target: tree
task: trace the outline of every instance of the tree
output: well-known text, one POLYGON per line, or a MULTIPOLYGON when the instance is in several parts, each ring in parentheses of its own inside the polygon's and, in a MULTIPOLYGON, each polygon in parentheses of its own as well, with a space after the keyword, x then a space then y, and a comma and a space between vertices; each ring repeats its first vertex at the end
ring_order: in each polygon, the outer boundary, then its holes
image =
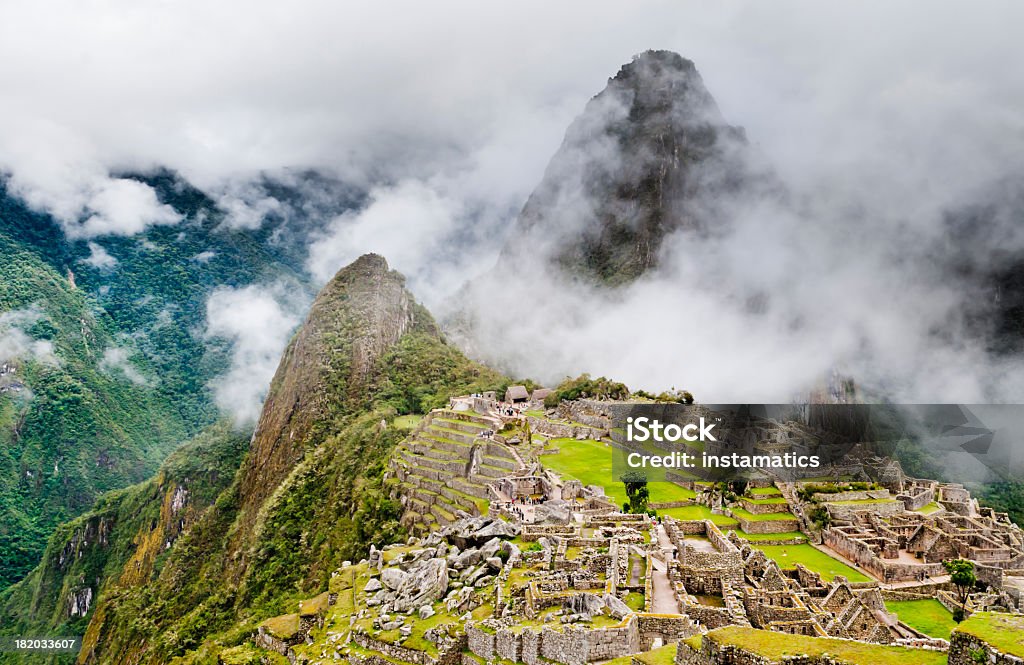
POLYGON ((975 586, 977 582, 974 562, 967 560, 961 559, 945 560, 942 564, 950 575, 951 581, 956 587, 960 604, 960 611, 954 614, 954 619, 959 622, 963 620, 966 609, 966 602, 971 591, 975 586))
POLYGON ((620 480, 625 484, 625 488, 628 499, 628 506, 624 504, 630 513, 646 513, 649 496, 649 490, 647 486, 647 478, 642 472, 636 471, 631 471, 621 476, 620 480))

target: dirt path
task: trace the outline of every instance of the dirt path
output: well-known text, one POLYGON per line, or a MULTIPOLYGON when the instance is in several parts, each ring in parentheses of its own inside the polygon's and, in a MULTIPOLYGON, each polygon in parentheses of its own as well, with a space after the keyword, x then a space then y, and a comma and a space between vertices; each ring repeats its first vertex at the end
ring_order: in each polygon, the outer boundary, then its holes
MULTIPOLYGON (((668 614, 678 614, 679 610, 672 584, 667 572, 667 565, 656 557, 652 561, 651 582, 652 596, 651 611, 655 613, 668 614)), ((659 524, 655 531, 659 545, 668 552, 673 546, 663 525, 659 524)))
POLYGON ((652 582, 651 586, 653 598, 651 608, 652 612, 662 614, 679 614, 679 607, 674 594, 673 588, 664 563, 654 559, 654 564, 652 568, 652 582))

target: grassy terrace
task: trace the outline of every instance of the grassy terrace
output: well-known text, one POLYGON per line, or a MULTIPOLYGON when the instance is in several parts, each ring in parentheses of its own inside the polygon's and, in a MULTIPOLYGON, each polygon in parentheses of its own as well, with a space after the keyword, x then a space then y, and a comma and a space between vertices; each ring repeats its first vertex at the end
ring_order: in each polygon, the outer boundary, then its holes
POLYGON ((980 638, 1001 652, 1015 656, 1024 658, 1024 617, 1018 615, 1000 614, 985 612, 979 612, 974 614, 959 625, 954 632, 960 632, 980 638))
POLYGON ((674 643, 632 656, 627 656, 606 661, 605 665, 630 665, 633 657, 647 665, 673 665, 678 645, 674 643))
POLYGON ((757 498, 747 497, 743 498, 753 504, 760 505, 788 504, 785 498, 781 496, 762 496, 757 498))
POLYGON ((800 539, 806 541, 806 535, 798 531, 770 534, 749 534, 739 529, 736 529, 738 535, 743 538, 753 543, 760 541, 783 540, 800 539))
POLYGON ((756 515, 740 508, 732 508, 731 511, 735 517, 751 521, 787 521, 796 520, 795 516, 788 512, 780 513, 771 513, 756 515))
POLYGON ((900 620, 910 626, 932 637, 945 639, 949 640, 952 630, 958 625, 953 621, 952 613, 936 599, 920 599, 922 600, 899 601, 886 601, 885 605, 888 611, 897 614, 900 620))
POLYGON ((748 489, 748 493, 752 496, 756 497, 777 496, 781 496, 781 491, 775 487, 766 487, 762 488, 752 488, 748 489))
POLYGON ((660 516, 670 516, 679 520, 710 520, 715 524, 721 527, 734 527, 738 525, 738 521, 728 516, 713 514, 707 506, 700 505, 677 508, 665 509, 657 511, 660 516))
POLYGON ((808 544, 794 545, 762 545, 752 542, 753 546, 762 551, 770 558, 774 560, 784 569, 794 569, 797 563, 802 564, 810 570, 819 573, 826 582, 830 581, 837 575, 843 575, 851 582, 864 582, 871 581, 869 577, 851 567, 808 544))
POLYGON ((760 655, 772 661, 779 662, 785 657, 798 655, 821 656, 827 654, 836 661, 853 665, 946 665, 946 654, 942 652, 866 643, 828 638, 818 638, 732 626, 713 630, 703 637, 721 645, 731 645, 743 650, 760 655))
POLYGON ((395 418, 393 423, 396 428, 410 430, 416 427, 416 426, 423 418, 423 416, 418 414, 414 414, 410 415, 406 415, 398 416, 395 418))
POLYGON ((923 515, 929 515, 933 513, 937 512, 943 508, 936 502, 931 502, 914 511, 923 515))
MULTIPOLYGON (((555 471, 564 477, 580 480, 584 485, 598 485, 604 487, 606 495, 618 506, 626 501, 625 488, 613 471, 614 456, 621 454, 621 450, 599 441, 561 438, 551 440, 560 451, 556 454, 542 456, 541 461, 544 466, 555 471)), ((648 484, 650 503, 660 503, 686 500, 694 498, 695 492, 670 482, 659 481, 648 484)), ((617 463, 615 468, 621 468, 617 463)))

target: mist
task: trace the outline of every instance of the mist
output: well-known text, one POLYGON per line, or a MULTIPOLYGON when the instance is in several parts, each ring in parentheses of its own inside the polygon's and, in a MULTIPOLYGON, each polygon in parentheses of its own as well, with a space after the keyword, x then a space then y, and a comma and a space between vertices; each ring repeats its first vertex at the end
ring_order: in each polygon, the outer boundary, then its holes
MULTIPOLYGON (((13 193, 59 220, 69 239, 93 243, 88 261, 99 268, 115 266, 101 239, 182 221, 146 185, 123 178, 125 172, 167 167, 210 194, 226 214, 225 231, 259 228, 282 205, 257 184, 307 168, 367 193, 364 206, 322 221, 306 240, 309 281, 319 285, 363 252, 379 252, 408 277, 413 293, 442 316, 467 303, 478 326, 468 348, 511 373, 551 382, 582 372, 612 376, 637 389, 687 388, 703 401, 786 401, 803 395, 837 371, 892 399, 947 402, 1022 401, 1024 374, 1018 358, 994 358, 970 330, 972 313, 962 306, 975 285, 949 276, 947 263, 986 266, 995 252, 1022 249, 1020 208, 1006 207, 983 232, 957 239, 944 221, 948 212, 992 202, 1001 184, 1024 174, 1024 73, 1009 64, 1024 59, 1017 31, 1024 9, 1019 3, 915 3, 867 2, 840 7, 810 2, 584 2, 469 5, 457 2, 185 4, 73 3, 12 8, 0 31, 0 58, 15 65, 0 72, 6 102, 0 112, 0 166, 13 193), (695 62, 728 123, 744 128, 757 153, 790 192, 787 206, 767 199, 728 202, 728 226, 707 237, 678 233, 664 245, 657 272, 611 294, 566 281, 542 263, 521 262, 509 274, 492 274, 502 248, 516 244, 515 220, 573 119, 623 63, 649 47, 674 50, 695 62), (469 280, 491 285, 469 299, 459 290, 469 280)), ((209 300, 207 337, 233 343, 233 368, 215 384, 219 404, 251 419, 299 313, 284 309, 271 290, 218 292, 209 300)))

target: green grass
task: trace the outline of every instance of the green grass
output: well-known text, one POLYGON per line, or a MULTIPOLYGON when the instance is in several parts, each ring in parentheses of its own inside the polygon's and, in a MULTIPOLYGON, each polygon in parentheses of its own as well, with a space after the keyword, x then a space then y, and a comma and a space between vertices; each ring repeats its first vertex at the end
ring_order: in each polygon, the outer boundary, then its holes
POLYGON ((794 545, 760 545, 753 543, 754 547, 762 551, 770 558, 774 560, 784 569, 794 569, 797 563, 801 563, 810 570, 819 573, 826 582, 830 581, 837 575, 843 575, 851 582, 869 582, 870 578, 851 567, 808 544, 794 545))
POLYGON ((675 658, 678 644, 673 643, 650 651, 632 656, 626 656, 606 661, 604 665, 630 665, 634 657, 646 665, 673 665, 675 658))
POLYGON ((946 665, 946 654, 942 652, 881 645, 845 640, 803 636, 736 626, 730 626, 711 631, 704 637, 722 645, 731 645, 746 651, 758 654, 772 661, 779 662, 786 657, 805 655, 810 656, 821 656, 827 654, 833 661, 855 665, 946 665))
POLYGON ((713 514, 709 508, 703 505, 697 505, 678 508, 665 509, 657 511, 659 516, 670 516, 679 520, 701 520, 708 519, 718 526, 733 527, 738 525, 737 520, 723 515, 713 514))
POLYGON ((916 512, 923 515, 929 515, 933 513, 937 512, 943 508, 937 503, 933 501, 920 508, 915 511, 916 512))
MULTIPOLYGON (((592 440, 578 440, 565 438, 551 439, 559 450, 557 454, 542 456, 541 461, 544 466, 555 471, 564 477, 580 480, 584 485, 598 485, 603 487, 608 498, 617 505, 621 505, 627 500, 624 486, 613 473, 613 460, 615 455, 621 454, 620 450, 604 443, 592 440)), ((695 497, 694 492, 676 484, 664 481, 648 483, 649 503, 661 503, 687 500, 695 497)))
POLYGON ((949 639, 952 631, 957 625, 952 617, 952 613, 948 610, 936 599, 920 599, 922 600, 899 601, 886 601, 885 605, 888 611, 896 613, 901 621, 925 634, 935 638, 949 639))
POLYGON ((781 492, 779 489, 773 486, 774 487, 755 488, 751 488, 747 490, 750 495, 755 496, 780 496, 781 492))
POLYGON ((960 624, 955 631, 965 633, 983 640, 1001 652, 1019 657, 1024 657, 1024 616, 985 612, 977 612, 960 624))
POLYGON ((795 516, 788 512, 782 513, 776 513, 760 514, 756 515, 740 508, 732 508, 731 511, 735 517, 750 521, 796 521, 795 516))
POLYGON ((788 540, 796 538, 802 539, 806 542, 807 536, 799 531, 771 534, 749 534, 737 528, 737 533, 740 537, 752 542, 774 540, 788 540))
POLYGON ((394 427, 400 429, 411 430, 422 420, 423 416, 416 414, 409 415, 396 416, 393 422, 394 427))
POLYGON ((876 505, 897 503, 897 501, 893 499, 860 499, 856 500, 849 500, 831 501, 827 500, 824 502, 832 505, 876 505))
POLYGON ((753 498, 745 497, 744 499, 749 502, 756 505, 765 505, 786 504, 788 503, 786 499, 780 496, 770 496, 763 498, 753 498))
POLYGON ((624 599, 625 604, 635 611, 642 612, 645 607, 645 599, 643 593, 635 592, 629 592, 624 599))

